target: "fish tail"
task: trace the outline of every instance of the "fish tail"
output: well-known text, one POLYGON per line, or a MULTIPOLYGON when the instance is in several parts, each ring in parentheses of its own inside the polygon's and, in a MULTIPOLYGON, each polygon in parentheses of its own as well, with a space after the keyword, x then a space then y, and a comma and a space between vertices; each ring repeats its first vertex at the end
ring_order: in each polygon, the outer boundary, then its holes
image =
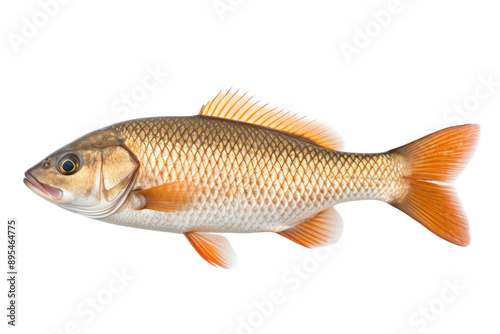
POLYGON ((474 151, 479 138, 480 126, 472 124, 468 124, 444 129, 417 140, 392 151, 402 155, 408 164, 408 172, 404 179, 408 186, 406 195, 391 204, 417 221, 438 236, 448 241, 461 246, 467 246, 470 242, 469 224, 458 197, 455 192, 452 182, 459 174, 466 165, 468 160, 474 151))

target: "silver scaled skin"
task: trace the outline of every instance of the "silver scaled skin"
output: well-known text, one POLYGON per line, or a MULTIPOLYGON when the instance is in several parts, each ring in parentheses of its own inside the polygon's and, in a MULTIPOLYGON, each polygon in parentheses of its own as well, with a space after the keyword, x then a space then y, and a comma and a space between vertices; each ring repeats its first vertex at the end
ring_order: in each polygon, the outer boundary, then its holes
POLYGON ((203 116, 188 117, 156 118, 137 120, 118 124, 104 131, 114 131, 123 140, 123 144, 137 159, 140 166, 133 190, 126 201, 117 212, 101 219, 111 223, 149 229, 180 233, 192 231, 209 232, 278 232, 303 222, 320 212, 341 202, 372 199, 390 202, 396 201, 407 191, 403 178, 406 168, 404 159, 395 153, 373 154, 344 153, 321 147, 296 136, 258 126, 203 116), (151 188, 180 180, 196 183, 194 205, 187 210, 172 212, 163 212, 152 210, 137 210, 141 205, 141 199, 135 190, 151 188))

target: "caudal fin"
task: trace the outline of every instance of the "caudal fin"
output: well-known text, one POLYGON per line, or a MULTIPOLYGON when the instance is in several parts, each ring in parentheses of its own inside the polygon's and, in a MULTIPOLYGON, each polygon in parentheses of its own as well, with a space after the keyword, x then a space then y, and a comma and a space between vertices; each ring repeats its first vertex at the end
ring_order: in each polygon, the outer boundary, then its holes
POLYGON ((479 136, 480 129, 478 125, 469 124, 447 128, 429 135, 392 151, 403 155, 408 163, 410 172, 406 178, 409 185, 408 193, 403 200, 392 205, 409 215, 438 236, 457 245, 466 246, 470 243, 469 225, 458 198, 451 183, 463 169, 476 146, 479 136))

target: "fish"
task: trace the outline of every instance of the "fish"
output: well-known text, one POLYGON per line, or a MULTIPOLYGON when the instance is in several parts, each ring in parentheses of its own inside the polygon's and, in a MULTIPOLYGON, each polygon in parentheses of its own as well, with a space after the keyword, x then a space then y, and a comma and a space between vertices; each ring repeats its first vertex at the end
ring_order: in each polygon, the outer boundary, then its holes
POLYGON ((183 117, 156 117, 124 121, 87 134, 54 152, 25 172, 24 182, 28 188, 43 198, 69 211, 117 225, 182 234, 202 258, 216 267, 231 268, 236 267, 236 255, 229 241, 219 233, 240 233, 273 232, 307 248, 321 247, 338 241, 343 231, 343 221, 334 206, 348 201, 375 200, 385 202, 405 213, 439 237, 459 246, 467 246, 470 242, 469 224, 453 186, 453 181, 463 169, 477 146, 480 132, 479 124, 467 124, 446 128, 409 143, 381 153, 351 153, 344 151, 342 139, 329 126, 261 103, 244 94, 232 90, 219 94, 203 106, 198 115, 183 117))

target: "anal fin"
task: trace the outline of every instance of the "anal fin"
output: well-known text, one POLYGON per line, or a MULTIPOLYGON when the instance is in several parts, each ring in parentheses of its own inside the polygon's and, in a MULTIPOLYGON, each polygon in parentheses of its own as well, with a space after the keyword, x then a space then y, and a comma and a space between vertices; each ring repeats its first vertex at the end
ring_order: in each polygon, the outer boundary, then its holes
POLYGON ((342 235, 343 225, 342 219, 336 210, 332 207, 320 212, 315 216, 307 221, 293 227, 277 233, 302 246, 310 248, 327 245, 337 242, 342 235))
POLYGON ((222 236, 214 234, 194 232, 185 232, 185 236, 193 247, 203 259, 214 266, 229 269, 236 266, 236 255, 228 240, 222 236))

